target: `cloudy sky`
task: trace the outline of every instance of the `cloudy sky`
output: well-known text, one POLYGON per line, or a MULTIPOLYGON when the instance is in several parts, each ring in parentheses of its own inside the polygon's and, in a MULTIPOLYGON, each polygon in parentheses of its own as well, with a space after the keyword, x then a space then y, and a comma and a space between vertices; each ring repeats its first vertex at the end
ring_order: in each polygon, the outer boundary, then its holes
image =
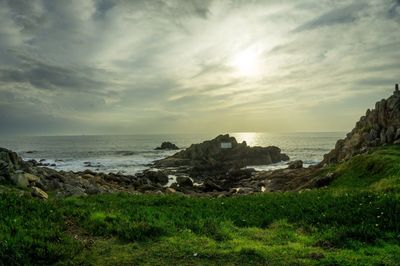
POLYGON ((157 0, 144 1, 112 0, 0 0, 0 134, 115 134, 267 131, 349 131, 361 115, 378 100, 390 95, 396 82, 400 83, 400 0, 309 0, 219 1, 157 0))

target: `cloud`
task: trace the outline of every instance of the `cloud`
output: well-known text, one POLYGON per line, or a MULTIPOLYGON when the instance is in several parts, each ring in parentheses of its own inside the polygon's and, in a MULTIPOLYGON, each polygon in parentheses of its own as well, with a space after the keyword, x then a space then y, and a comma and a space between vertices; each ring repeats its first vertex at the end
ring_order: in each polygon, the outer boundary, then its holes
POLYGON ((372 101, 387 96, 399 71, 400 37, 395 34, 398 30, 400 2, 392 0, 378 1, 333 0, 289 2, 273 1, 182 1, 168 0, 146 1, 110 0, 57 1, 51 0, 0 0, 0 132, 26 132, 39 134, 121 133, 137 133, 272 130, 280 131, 303 130, 347 130, 372 101), (237 57, 247 51, 257 51, 252 55, 258 72, 253 75, 243 74, 243 67, 234 63, 237 57), (342 109, 352 101, 358 101, 353 109, 342 109), (323 110, 324 105, 337 111, 323 110), (330 124, 322 123, 326 120, 333 120, 330 124))
POLYGON ((293 32, 297 33, 302 31, 311 30, 322 27, 331 26, 339 24, 343 24, 354 23, 358 19, 358 15, 363 9, 367 7, 367 2, 356 2, 347 6, 334 9, 330 11, 325 13, 320 16, 309 21, 297 27, 293 32))

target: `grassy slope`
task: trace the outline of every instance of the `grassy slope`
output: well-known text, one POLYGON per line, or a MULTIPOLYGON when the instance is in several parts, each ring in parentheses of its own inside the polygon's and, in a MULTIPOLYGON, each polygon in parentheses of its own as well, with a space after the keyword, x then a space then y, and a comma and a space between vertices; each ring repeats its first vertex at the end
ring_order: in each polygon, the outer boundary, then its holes
POLYGON ((400 147, 385 147, 367 155, 358 156, 345 163, 333 168, 339 175, 330 188, 300 193, 271 193, 229 198, 191 198, 175 196, 156 196, 102 195, 83 198, 52 199, 46 202, 19 195, 9 191, 0 195, 0 260, 6 265, 26 263, 45 264, 82 264, 109 265, 113 264, 184 265, 245 265, 254 264, 264 265, 396 265, 400 260, 400 147))

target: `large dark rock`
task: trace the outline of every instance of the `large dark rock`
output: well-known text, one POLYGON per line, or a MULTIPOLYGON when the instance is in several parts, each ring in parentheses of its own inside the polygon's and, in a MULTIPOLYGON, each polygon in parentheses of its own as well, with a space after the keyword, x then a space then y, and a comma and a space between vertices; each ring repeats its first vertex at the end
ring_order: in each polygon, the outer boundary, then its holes
POLYGON ((6 178, 6 179, 10 179, 17 170, 19 170, 23 169, 24 165, 23 161, 22 160, 16 153, 4 148, 0 148, 0 176, 2 176, 6 178))
POLYGON ((167 184, 169 179, 167 175, 163 172, 161 171, 157 171, 147 170, 137 175, 137 177, 143 180, 144 179, 150 180, 153 183, 158 183, 162 185, 163 185, 167 184))
POLYGON ((288 164, 288 168, 291 169, 299 169, 303 167, 303 161, 301 160, 297 160, 293 161, 289 163, 288 164))
POLYGON ((154 150, 179 150, 179 146, 178 148, 176 145, 172 143, 167 141, 168 142, 163 142, 160 147, 158 147, 154 150))
POLYGON ((178 176, 176 179, 176 180, 179 185, 179 186, 184 187, 191 187, 193 186, 193 182, 190 177, 184 176, 178 176))
POLYGON ((353 130, 347 134, 345 138, 338 141, 337 142, 334 149, 324 156, 324 159, 321 164, 328 164, 341 162, 366 151, 372 147, 389 144, 400 144, 400 92, 396 90, 393 95, 387 99, 383 99, 375 104, 375 109, 372 110, 368 109, 365 116, 362 116, 355 126, 353 130))
POLYGON ((228 135, 220 135, 214 139, 198 144, 192 144, 190 147, 164 159, 159 160, 155 162, 155 166, 160 168, 167 167, 189 166, 192 167, 192 174, 200 174, 205 173, 209 174, 216 173, 224 173, 233 168, 241 168, 250 165, 266 165, 289 160, 289 157, 285 154, 283 154, 279 148, 274 146, 264 147, 249 147, 245 142, 241 143, 237 143, 236 139, 228 135))

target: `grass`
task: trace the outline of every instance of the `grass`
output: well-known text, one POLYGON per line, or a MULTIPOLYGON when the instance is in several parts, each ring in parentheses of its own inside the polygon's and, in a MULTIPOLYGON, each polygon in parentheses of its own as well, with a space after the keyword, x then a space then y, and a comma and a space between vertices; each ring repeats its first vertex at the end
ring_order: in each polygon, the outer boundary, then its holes
POLYGON ((11 190, 0 194, 0 264, 9 265, 31 264, 42 265, 52 264, 65 265, 228 265, 397 265, 400 260, 400 197, 399 189, 400 151, 399 147, 386 147, 364 155, 358 156, 345 163, 332 167, 338 176, 330 188, 301 192, 272 193, 226 198, 194 198, 170 195, 159 196, 151 195, 106 194, 82 198, 74 197, 41 201, 11 190))
POLYGON ((350 160, 337 166, 335 170, 339 176, 331 186, 331 188, 341 188, 350 190, 356 188, 378 191, 395 192, 400 192, 400 148, 397 146, 387 146, 378 148, 366 154, 356 156, 350 160))

